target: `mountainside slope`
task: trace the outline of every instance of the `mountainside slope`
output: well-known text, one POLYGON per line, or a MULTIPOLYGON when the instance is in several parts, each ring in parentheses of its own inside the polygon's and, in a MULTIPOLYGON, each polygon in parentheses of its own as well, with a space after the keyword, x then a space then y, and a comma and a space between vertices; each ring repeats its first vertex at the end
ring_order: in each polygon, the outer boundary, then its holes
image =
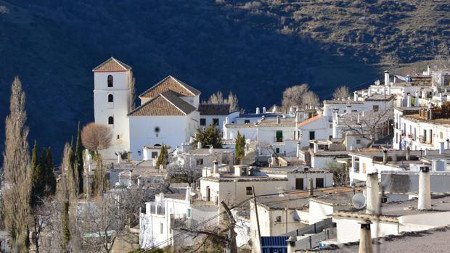
MULTIPOLYGON (((320 96, 328 96, 337 85, 346 84, 355 87, 374 79, 378 72, 377 68, 364 62, 379 63, 384 51, 390 54, 386 47, 376 47, 364 42, 368 35, 357 37, 354 41, 340 38, 353 38, 352 24, 354 16, 345 14, 331 19, 323 17, 335 3, 324 1, 306 1, 289 3, 285 1, 263 1, 259 4, 250 1, 162 0, 80 1, 24 0, 0 0, 0 119, 4 119, 7 113, 10 83, 15 75, 20 75, 27 95, 29 122, 32 139, 37 139, 43 145, 51 145, 59 152, 63 144, 74 132, 78 121, 85 123, 93 120, 93 87, 92 68, 112 55, 133 67, 138 94, 170 73, 203 92, 203 98, 218 90, 237 92, 241 106, 248 108, 279 103, 283 89, 294 84, 308 82, 320 96), (350 23, 336 35, 326 36, 327 32, 336 28, 336 19, 350 23), (319 23, 327 29, 309 28, 319 23)), ((410 52, 414 58, 399 54, 399 61, 411 61, 419 59, 430 59, 432 54, 421 47, 409 47, 397 49, 410 52)), ((442 24, 442 33, 434 35, 433 41, 448 41, 448 24, 442 24)), ((392 38, 391 48, 401 46, 400 39, 392 38)), ((374 4, 362 2, 361 6, 352 6, 355 11, 374 4)), ((398 24, 408 24, 408 16, 402 17, 398 24)), ((338 1, 344 4, 339 13, 344 11, 349 1, 338 1)), ((430 20, 445 22, 431 15, 430 20)), ((4 131, 0 131, 0 140, 4 140, 4 131)), ((372 26, 367 23, 367 30, 372 26)))

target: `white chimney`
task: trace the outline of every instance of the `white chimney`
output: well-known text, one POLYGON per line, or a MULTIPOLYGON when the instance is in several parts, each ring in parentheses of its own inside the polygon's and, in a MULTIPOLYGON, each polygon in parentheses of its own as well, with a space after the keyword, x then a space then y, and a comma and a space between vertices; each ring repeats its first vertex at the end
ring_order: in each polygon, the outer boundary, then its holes
POLYGON ((416 91, 415 94, 415 105, 414 106, 418 107, 420 105, 419 102, 420 97, 419 92, 420 91, 416 91))
POLYGON ((197 149, 201 149, 202 148, 202 144, 199 140, 199 142, 197 142, 197 149))
POLYGON ((185 200, 187 201, 191 201, 191 189, 188 185, 188 187, 186 187, 186 191, 185 200))
POLYGON ((427 167, 420 167, 419 178, 419 184, 418 205, 418 209, 421 210, 426 210, 431 209, 431 196, 430 177, 429 168, 427 167))
POLYGON ((368 92, 368 93, 369 98, 372 94, 371 93, 371 89, 369 85, 368 92))
POLYGON ((121 162, 121 154, 119 154, 121 153, 117 154, 117 163, 120 164, 121 162))
POLYGON ((313 152, 316 153, 317 153, 319 149, 318 148, 318 144, 316 140, 313 144, 313 152))
POLYGON ((225 124, 228 124, 229 122, 229 117, 225 117, 225 124))
POLYGON ((143 161, 148 161, 149 159, 149 153, 148 149, 149 151, 148 147, 143 147, 143 152, 142 150, 143 156, 143 161))
POLYGON ((279 117, 278 115, 276 120, 278 121, 276 121, 278 125, 279 123, 280 125, 280 115, 279 117))
POLYGON ((384 72, 385 80, 385 85, 390 85, 390 78, 389 73, 387 70, 384 72))
POLYGON ((215 177, 219 177, 218 168, 218 163, 215 159, 213 162, 213 169, 212 176, 215 177))
POLYGON ((264 114, 265 112, 266 114, 266 107, 264 107, 262 109, 264 114))
POLYGON ((354 91, 353 94, 354 96, 353 97, 354 101, 357 101, 358 100, 358 96, 357 91, 354 91))
POLYGON ((213 154, 213 149, 214 151, 212 144, 209 148, 209 154, 213 154))
POLYGON ((443 154, 444 150, 444 142, 439 142, 439 154, 443 154))
POLYGON ((313 180, 312 178, 308 178, 308 186, 309 196, 313 196, 314 194, 313 180))
POLYGON ((431 73, 430 65, 427 65, 427 74, 428 76, 432 74, 431 73))
POLYGON ((378 174, 376 173, 370 173, 372 174, 367 174, 366 189, 366 195, 367 200, 366 213, 371 214, 379 214, 380 212, 380 198, 379 189, 378 174))
POLYGON ((254 113, 259 114, 260 114, 260 110, 259 107, 256 107, 256 112, 254 113))
POLYGON ((373 253, 372 241, 371 236, 371 229, 370 224, 371 226, 371 222, 370 220, 366 220, 359 223, 361 224, 360 232, 359 253, 373 253))

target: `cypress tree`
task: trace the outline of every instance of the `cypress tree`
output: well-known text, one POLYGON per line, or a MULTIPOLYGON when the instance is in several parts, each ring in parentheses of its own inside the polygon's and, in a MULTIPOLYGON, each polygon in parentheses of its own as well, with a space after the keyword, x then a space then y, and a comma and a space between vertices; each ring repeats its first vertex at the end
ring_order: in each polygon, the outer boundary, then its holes
POLYGON ((43 170, 44 193, 44 196, 50 196, 55 195, 56 189, 56 180, 54 172, 54 165, 53 160, 52 153, 50 148, 45 148, 47 149, 44 149, 41 155, 40 162, 40 166, 42 166, 43 170))
POLYGON ((74 167, 76 167, 77 174, 78 178, 78 191, 79 193, 83 193, 83 184, 84 186, 83 179, 83 173, 84 169, 83 164, 83 148, 81 140, 81 132, 80 123, 78 123, 77 138, 75 152, 75 162, 74 167))
POLYGON ((238 133, 235 140, 235 149, 236 163, 240 164, 243 157, 244 157, 245 153, 245 137, 242 136, 238 130, 238 133))
POLYGON ((165 167, 168 163, 168 150, 166 145, 163 145, 160 150, 160 153, 157 159, 156 166, 159 168, 161 164, 162 165, 165 167))
POLYGON ((38 160, 38 148, 36 140, 35 142, 32 151, 31 162, 32 176, 31 181, 32 185, 31 192, 31 205, 33 208, 35 207, 40 203, 42 198, 44 194, 44 191, 45 183, 43 179, 44 174, 43 173, 43 167, 38 160))

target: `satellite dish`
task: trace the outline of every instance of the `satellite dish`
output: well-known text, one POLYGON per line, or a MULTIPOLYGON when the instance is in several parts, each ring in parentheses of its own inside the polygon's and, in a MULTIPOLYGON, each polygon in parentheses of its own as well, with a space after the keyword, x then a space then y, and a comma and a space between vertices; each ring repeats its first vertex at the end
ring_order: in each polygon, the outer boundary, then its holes
POLYGON ((361 193, 357 193, 352 197, 352 201, 353 207, 357 208, 355 209, 360 209, 364 208, 366 204, 366 200, 365 196, 361 193))

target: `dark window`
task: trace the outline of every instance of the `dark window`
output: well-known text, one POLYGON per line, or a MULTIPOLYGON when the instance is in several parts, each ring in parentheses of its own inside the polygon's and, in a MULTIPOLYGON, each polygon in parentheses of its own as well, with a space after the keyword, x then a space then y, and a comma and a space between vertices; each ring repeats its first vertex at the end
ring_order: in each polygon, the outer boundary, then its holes
POLYGON ((359 158, 355 158, 355 161, 353 165, 354 171, 355 173, 359 173, 359 158))
POLYGON ((108 119, 108 124, 112 125, 113 123, 114 125, 114 119, 111 115, 108 119))
POLYGON ((305 189, 304 188, 304 179, 302 178, 296 178, 296 189, 301 190, 305 189))
POLYGON ((315 131, 309 131, 309 140, 314 140, 315 138, 315 131))
POLYGON ((280 153, 280 149, 278 148, 275 149, 275 150, 278 155, 280 153))
POLYGON ((157 158, 158 156, 158 152, 152 152, 151 155, 152 158, 157 158))
POLYGON ((250 123, 250 120, 244 120, 245 125, 246 124, 250 123))
POLYGON ((117 139, 120 139, 120 135, 117 135, 117 139))
POLYGON ((114 99, 112 94, 109 94, 108 97, 108 102, 113 102, 114 99))
POLYGON ((113 87, 113 76, 112 75, 108 75, 107 79, 107 83, 108 87, 113 87))
POLYGON ((202 126, 206 126, 206 119, 205 118, 201 118, 200 121, 200 125, 202 126))
POLYGON ((281 218, 283 217, 279 216, 276 216, 276 222, 281 222, 281 218))
POLYGON ((246 195, 252 195, 253 191, 252 192, 252 187, 246 187, 246 195))
POLYGON ((379 106, 377 105, 373 105, 373 111, 376 112, 379 110, 379 106))
POLYGON ((323 188, 324 186, 324 178, 316 178, 316 188, 323 188))
POLYGON ((203 159, 197 159, 196 162, 197 165, 203 165, 203 159))
POLYGON ((217 125, 219 125, 219 119, 217 118, 213 118, 213 125, 219 126, 217 125))
POLYGON ((277 130, 276 133, 276 142, 283 142, 283 132, 281 130, 277 130))
POLYGON ((361 144, 361 140, 359 139, 357 139, 356 142, 356 144, 361 144))

